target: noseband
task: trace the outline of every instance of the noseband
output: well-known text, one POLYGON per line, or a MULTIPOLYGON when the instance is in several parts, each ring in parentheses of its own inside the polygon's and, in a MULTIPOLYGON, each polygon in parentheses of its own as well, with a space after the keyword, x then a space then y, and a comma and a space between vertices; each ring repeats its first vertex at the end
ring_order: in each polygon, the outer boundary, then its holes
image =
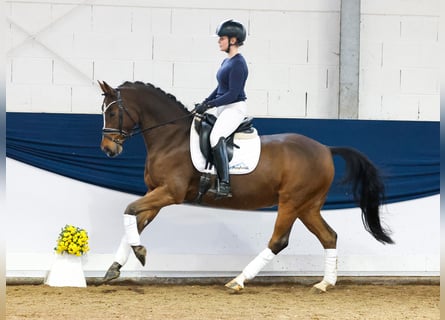
POLYGON ((121 94, 119 89, 116 89, 117 93, 117 99, 111 102, 107 105, 102 104, 102 111, 104 118, 104 126, 102 130, 103 136, 117 144, 122 145, 124 141, 128 138, 132 136, 132 132, 128 132, 123 129, 123 117, 124 111, 133 122, 136 127, 136 123, 137 124, 131 116, 128 110, 124 106, 122 102, 121 94), (118 114, 119 128, 109 128, 105 127, 105 114, 109 107, 110 107, 117 102, 118 108, 118 114), (109 133, 110 134, 119 134, 119 137, 110 137, 109 133))

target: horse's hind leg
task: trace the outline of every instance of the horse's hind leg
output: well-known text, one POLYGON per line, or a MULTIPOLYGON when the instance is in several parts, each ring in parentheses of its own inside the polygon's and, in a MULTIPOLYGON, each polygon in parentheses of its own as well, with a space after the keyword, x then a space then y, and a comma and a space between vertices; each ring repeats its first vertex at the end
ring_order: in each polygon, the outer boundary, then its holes
POLYGON ((337 248, 336 250, 337 235, 335 231, 328 225, 322 217, 318 209, 309 212, 300 218, 303 223, 319 240, 325 250, 325 267, 323 280, 312 287, 317 292, 325 292, 336 284, 337 276, 337 248))
POLYGON ((251 261, 236 278, 227 283, 225 286, 235 291, 241 291, 244 287, 244 282, 252 279, 282 250, 287 247, 289 238, 293 223, 294 223, 298 215, 295 210, 294 206, 288 205, 289 209, 286 209, 284 204, 279 207, 278 215, 275 224, 274 231, 267 248, 263 250, 260 254, 251 261))

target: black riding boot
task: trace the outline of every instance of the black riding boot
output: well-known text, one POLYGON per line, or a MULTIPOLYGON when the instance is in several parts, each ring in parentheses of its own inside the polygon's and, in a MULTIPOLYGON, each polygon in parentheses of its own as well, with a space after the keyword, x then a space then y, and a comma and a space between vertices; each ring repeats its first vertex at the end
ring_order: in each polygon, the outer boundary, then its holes
POLYGON ((225 137, 221 137, 218 142, 216 146, 212 149, 214 164, 217 172, 218 180, 216 194, 216 198, 231 197, 230 181, 229 174, 229 164, 227 151, 226 146, 226 142, 224 138, 225 137))

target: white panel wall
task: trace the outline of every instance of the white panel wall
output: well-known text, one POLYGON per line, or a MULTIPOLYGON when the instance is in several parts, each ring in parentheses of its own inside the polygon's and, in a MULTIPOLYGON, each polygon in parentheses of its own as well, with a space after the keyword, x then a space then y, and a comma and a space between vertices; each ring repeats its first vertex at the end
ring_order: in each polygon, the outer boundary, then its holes
MULTIPOLYGON (((224 4, 200 0, 188 1, 186 5, 181 1, 104 0, 91 2, 56 0, 47 2, 11 0, 6 3, 9 29, 7 79, 7 111, 99 113, 100 95, 95 80, 105 80, 116 86, 126 80, 150 82, 176 95, 179 100, 190 106, 206 97, 216 84, 215 73, 224 55, 218 51, 216 40, 212 35, 219 22, 228 18, 234 18, 244 22, 248 29, 248 38, 242 50, 248 60, 250 72, 247 88, 250 115, 256 116, 338 118, 339 34, 339 20, 340 0, 334 1, 225 1, 224 4)), ((387 1, 363 0, 361 4, 360 100, 359 119, 439 120, 439 78, 438 17, 439 0, 413 1, 391 0, 387 1)))
POLYGON ((361 29, 360 82, 360 118, 369 119, 440 120, 439 77, 439 0, 411 1, 394 0, 390 1, 362 0, 361 5, 362 16, 361 29))
MULTIPOLYGON (((66 224, 72 224, 86 229, 89 233, 91 250, 84 259, 84 268, 86 277, 102 277, 112 262, 123 232, 122 216, 127 204, 135 200, 136 196, 117 192, 72 180, 7 158, 6 167, 7 224, 6 233, 6 277, 44 277, 50 268, 54 258, 53 252, 60 229, 66 224), (16 178, 27 177, 26 182, 16 178)), ((170 277, 195 276, 226 276, 238 274, 252 258, 265 248, 272 233, 276 212, 263 212, 223 210, 187 205, 165 207, 142 235, 142 241, 148 250, 148 264, 142 268, 132 254, 123 271, 123 277, 142 276, 170 277)), ((396 245, 382 245, 366 232, 363 226, 359 209, 334 210, 322 212, 324 218, 338 234, 339 274, 351 276, 438 276, 440 269, 440 195, 384 206, 383 220, 392 230, 396 245)), ((323 254, 322 244, 297 220, 292 231, 289 246, 266 267, 262 275, 323 275, 323 254)))

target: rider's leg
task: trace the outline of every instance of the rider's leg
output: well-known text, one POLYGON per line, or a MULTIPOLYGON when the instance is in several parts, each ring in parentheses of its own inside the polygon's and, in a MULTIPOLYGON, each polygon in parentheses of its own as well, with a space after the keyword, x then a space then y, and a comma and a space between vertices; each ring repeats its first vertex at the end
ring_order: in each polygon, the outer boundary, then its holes
POLYGON ((215 115, 217 119, 210 135, 210 142, 212 149, 218 144, 220 137, 226 138, 235 131, 237 127, 241 124, 246 115, 247 111, 247 104, 243 101, 219 107, 210 109, 209 112, 215 115))
POLYGON ((216 146, 212 148, 213 158, 218 177, 218 181, 216 193, 216 197, 229 197, 231 196, 229 172, 229 164, 227 151, 225 139, 224 137, 220 137, 220 139, 216 146))
POLYGON ((245 117, 247 108, 245 102, 239 102, 216 108, 214 113, 217 117, 217 119, 210 135, 210 143, 212 148, 214 163, 218 174, 217 197, 224 197, 231 196, 230 189, 229 168, 229 164, 225 140, 230 134, 234 132, 241 123, 245 117))

